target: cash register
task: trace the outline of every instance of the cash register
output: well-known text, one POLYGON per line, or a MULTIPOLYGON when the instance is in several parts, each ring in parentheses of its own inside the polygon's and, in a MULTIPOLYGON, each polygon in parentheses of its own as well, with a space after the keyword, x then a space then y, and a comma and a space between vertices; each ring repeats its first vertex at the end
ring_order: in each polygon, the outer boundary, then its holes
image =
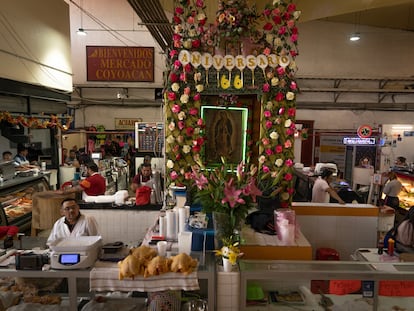
POLYGON ((51 251, 50 256, 50 264, 52 269, 84 269, 92 267, 96 261, 101 250, 102 244, 102 236, 81 236, 79 237, 69 237, 56 240, 49 245, 51 251))

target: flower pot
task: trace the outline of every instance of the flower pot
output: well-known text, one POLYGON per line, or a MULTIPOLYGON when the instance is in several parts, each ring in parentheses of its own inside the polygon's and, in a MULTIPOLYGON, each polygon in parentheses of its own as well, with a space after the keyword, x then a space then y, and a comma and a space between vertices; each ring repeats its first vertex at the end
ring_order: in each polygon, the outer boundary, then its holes
POLYGON ((223 264, 223 271, 226 272, 231 272, 233 267, 233 266, 229 259, 224 257, 222 258, 223 264))

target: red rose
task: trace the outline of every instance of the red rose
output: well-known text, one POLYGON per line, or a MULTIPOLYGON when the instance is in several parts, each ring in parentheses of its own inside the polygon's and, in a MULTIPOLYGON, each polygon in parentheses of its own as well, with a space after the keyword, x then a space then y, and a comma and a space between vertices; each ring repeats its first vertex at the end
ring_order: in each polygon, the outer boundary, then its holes
POLYGON ((264 30, 268 31, 272 30, 273 26, 269 21, 268 23, 266 23, 263 27, 264 30))
POLYGON ((181 24, 181 18, 177 16, 174 16, 173 19, 174 23, 177 24, 181 24))
POLYGON ((186 131, 187 136, 192 136, 194 132, 194 128, 190 127, 188 127, 187 126, 186 131))
POLYGON ((192 41, 192 46, 193 48, 197 48, 200 47, 201 43, 202 42, 198 39, 192 41))
POLYGON ((197 145, 193 146, 192 149, 193 153, 199 153, 201 150, 201 146, 197 145))

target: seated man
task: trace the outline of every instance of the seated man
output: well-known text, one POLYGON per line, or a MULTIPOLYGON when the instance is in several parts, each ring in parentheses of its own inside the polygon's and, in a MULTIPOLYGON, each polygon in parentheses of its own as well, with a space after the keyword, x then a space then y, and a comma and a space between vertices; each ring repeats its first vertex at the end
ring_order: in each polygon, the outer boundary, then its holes
POLYGON ((97 222, 93 216, 87 216, 80 213, 80 207, 73 198, 67 198, 62 201, 61 206, 61 211, 62 217, 56 221, 48 238, 47 243, 48 244, 60 238, 68 237, 89 236, 94 236, 99 235, 97 222))

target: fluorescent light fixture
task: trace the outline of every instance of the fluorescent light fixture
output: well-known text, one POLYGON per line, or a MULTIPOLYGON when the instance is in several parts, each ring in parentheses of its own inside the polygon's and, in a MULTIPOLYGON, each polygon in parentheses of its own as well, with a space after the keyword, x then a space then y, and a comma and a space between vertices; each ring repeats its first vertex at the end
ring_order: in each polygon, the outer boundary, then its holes
POLYGON ((413 126, 411 125, 396 125, 392 126, 392 129, 395 130, 412 130, 413 128, 413 126))
POLYGON ((83 28, 79 28, 77 31, 77 34, 81 36, 86 36, 87 34, 83 28))
POLYGON ((361 33, 356 32, 352 34, 351 35, 349 38, 350 41, 357 41, 361 39, 360 34, 361 33))

